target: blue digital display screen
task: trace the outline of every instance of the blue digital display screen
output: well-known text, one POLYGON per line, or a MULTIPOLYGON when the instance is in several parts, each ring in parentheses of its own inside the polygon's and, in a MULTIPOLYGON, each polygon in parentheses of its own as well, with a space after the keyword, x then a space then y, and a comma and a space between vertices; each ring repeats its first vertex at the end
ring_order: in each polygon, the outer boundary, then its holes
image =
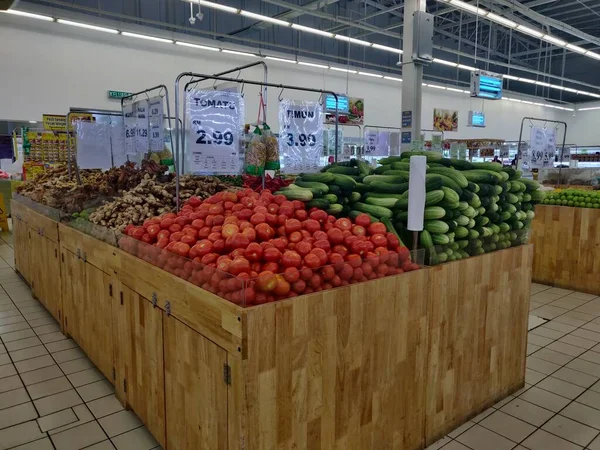
MULTIPOLYGON (((348 96, 338 95, 338 102, 337 104, 339 113, 349 113, 349 105, 348 96)), ((336 101, 335 96, 330 94, 326 94, 325 101, 325 107, 327 112, 336 112, 336 101)))
POLYGON ((482 112, 480 112, 473 111, 469 114, 471 114, 471 126, 476 127, 485 127, 486 125, 485 118, 485 114, 482 112))
POLYGON ((493 99, 502 99, 502 86, 503 80, 499 78, 483 75, 479 75, 479 92, 478 97, 488 98, 493 99))

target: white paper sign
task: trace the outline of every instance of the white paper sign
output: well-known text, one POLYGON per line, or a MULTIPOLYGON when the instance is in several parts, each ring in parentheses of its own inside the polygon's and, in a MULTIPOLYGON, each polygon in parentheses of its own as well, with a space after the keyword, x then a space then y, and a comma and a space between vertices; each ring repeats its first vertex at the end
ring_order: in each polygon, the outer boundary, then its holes
POLYGON ((149 99, 149 135, 150 142, 149 147, 150 151, 157 152, 164 150, 164 124, 163 101, 163 97, 158 96, 149 99))
POLYGON ((556 148, 555 149, 556 134, 555 129, 551 129, 536 127, 531 127, 530 134, 529 167, 530 169, 539 168, 549 168, 553 167, 554 159, 556 148))
POLYGON ((400 132, 391 132, 389 135, 389 147, 390 155, 399 155, 400 153, 400 132))
POLYGON ((135 152, 138 154, 143 154, 149 152, 149 103, 147 99, 143 99, 134 103, 134 111, 136 118, 135 148, 135 152))
POLYGON ((110 127, 111 146, 113 165, 115 167, 119 167, 123 165, 127 162, 127 156, 125 146, 125 132, 122 117, 113 117, 110 127))
POLYGON ((369 130, 364 132, 364 152, 365 156, 375 156, 377 152, 378 147, 378 143, 379 133, 374 130, 369 130))
POLYGON ((124 146, 125 154, 135 154, 136 117, 134 114, 134 109, 133 104, 123 105, 123 114, 124 122, 123 120, 124 130, 124 146))
POLYGON ((76 125, 77 139, 77 163, 80 169, 110 169, 112 166, 111 145, 110 124, 79 121, 76 125))
POLYGON ((383 156, 387 157, 390 153, 390 131, 380 131, 378 134, 377 149, 376 156, 383 156))
POLYGON ((566 145, 563 149, 561 146, 561 152, 560 161, 563 163, 569 164, 571 160, 571 147, 567 146, 566 145))
POLYGON ((244 100, 241 94, 235 92, 194 90, 187 93, 188 117, 189 117, 186 153, 186 172, 196 174, 240 174, 240 146, 244 121, 244 100))
POLYGON ((499 154, 500 159, 508 159, 509 157, 509 145, 505 144, 502 144, 500 147, 500 156, 499 154))
POLYGON ((282 173, 312 173, 320 171, 321 161, 323 153, 323 114, 322 107, 319 102, 303 101, 295 101, 284 98, 279 105, 279 150, 283 163, 282 173))

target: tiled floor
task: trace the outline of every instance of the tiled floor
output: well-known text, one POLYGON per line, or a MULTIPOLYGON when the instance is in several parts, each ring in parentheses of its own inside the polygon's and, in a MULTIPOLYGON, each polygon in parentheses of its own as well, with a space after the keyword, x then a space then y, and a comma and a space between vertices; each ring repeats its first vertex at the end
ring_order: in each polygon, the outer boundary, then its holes
POLYGON ((12 236, 3 234, 0 241, 0 450, 12 449, 27 450, 75 450, 79 449, 100 450, 140 450, 161 449, 158 444, 132 411, 125 411, 114 395, 113 387, 85 356, 75 343, 61 334, 57 323, 38 301, 32 298, 30 289, 13 270, 12 236))
POLYGON ((531 314, 549 320, 530 331, 527 349, 528 356, 525 388, 488 409, 431 446, 426 450, 576 450, 581 449, 600 450, 600 298, 593 295, 541 285, 533 283, 531 294, 531 314))

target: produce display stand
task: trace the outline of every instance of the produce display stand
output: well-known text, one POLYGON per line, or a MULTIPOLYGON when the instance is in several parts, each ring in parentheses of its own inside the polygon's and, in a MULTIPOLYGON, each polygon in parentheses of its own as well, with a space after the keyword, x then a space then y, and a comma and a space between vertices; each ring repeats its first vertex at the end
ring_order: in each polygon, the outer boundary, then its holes
POLYGON ((600 295, 600 210, 596 209, 549 205, 536 206, 536 216, 532 222, 531 240, 535 249, 533 261, 533 281, 554 286, 600 295))
POLYGON ((422 449, 438 437, 524 385, 525 350, 532 248, 530 244, 419 270, 262 305, 243 308, 54 219, 38 213, 23 202, 13 199, 16 267, 43 304, 56 316, 64 332, 75 340, 115 387, 117 398, 134 410, 164 449, 172 449, 372 448, 422 449))

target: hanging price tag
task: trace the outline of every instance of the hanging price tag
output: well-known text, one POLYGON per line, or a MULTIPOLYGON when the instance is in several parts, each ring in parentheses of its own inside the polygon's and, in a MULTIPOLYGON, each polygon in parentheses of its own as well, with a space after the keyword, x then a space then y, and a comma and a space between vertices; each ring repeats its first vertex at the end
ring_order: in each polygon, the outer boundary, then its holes
POLYGON ((149 99, 149 131, 150 135, 149 137, 150 141, 149 146, 150 151, 159 152, 164 149, 164 124, 163 101, 162 97, 159 96, 149 99))
POLYGON ((306 101, 296 101, 285 99, 280 102, 279 109, 279 152, 283 160, 282 173, 308 173, 319 172, 321 165, 320 159, 323 154, 323 113, 321 103, 306 101))
POLYGON ((133 104, 123 105, 123 114, 124 136, 124 150, 126 155, 135 154, 136 118, 134 114, 134 108, 133 104))
POLYGON ((240 144, 243 127, 244 113, 244 100, 241 94, 235 92, 195 90, 187 93, 188 115, 189 116, 186 157, 186 172, 197 174, 236 174, 240 172, 240 144))
POLYGON ((530 169, 539 168, 550 168, 554 166, 554 158, 556 149, 555 144, 556 138, 555 129, 550 129, 535 127, 531 127, 530 136, 529 165, 530 169))
POLYGON ((138 154, 143 154, 149 152, 149 119, 148 115, 149 103, 147 99, 143 99, 134 103, 134 113, 136 117, 135 142, 135 152, 138 154))
POLYGON ((499 154, 500 159, 508 159, 509 157, 509 145, 507 144, 502 144, 500 147, 500 156, 499 154))
POLYGON ((561 152, 560 161, 564 164, 569 164, 571 160, 571 147, 567 146, 563 147, 565 148, 561 148, 561 152))

